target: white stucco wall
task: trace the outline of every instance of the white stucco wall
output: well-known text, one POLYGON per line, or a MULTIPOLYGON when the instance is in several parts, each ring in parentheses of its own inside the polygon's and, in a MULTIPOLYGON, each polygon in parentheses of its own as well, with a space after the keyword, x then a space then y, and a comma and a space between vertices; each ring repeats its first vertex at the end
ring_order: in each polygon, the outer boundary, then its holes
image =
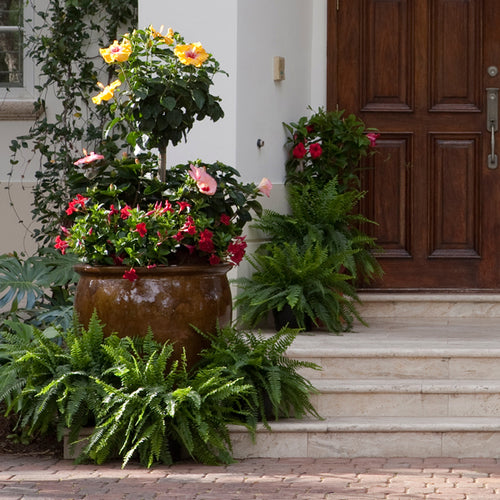
POLYGON ((326 0, 201 0, 189 0, 189 10, 192 15, 186 15, 186 4, 175 0, 139 0, 139 23, 141 27, 153 24, 157 29, 161 24, 180 32, 188 42, 201 41, 205 48, 214 55, 229 74, 229 78, 218 76, 213 91, 221 97, 225 118, 215 124, 209 121, 197 123, 188 136, 188 142, 169 150, 168 164, 173 164, 195 158, 211 161, 218 160, 231 164, 237 168, 245 181, 259 181, 264 175, 277 185, 283 182, 285 155, 284 144, 286 137, 281 123, 292 121, 307 113, 308 104, 314 107, 326 105, 326 0), (285 56, 285 81, 273 81, 273 56, 285 56), (257 139, 264 140, 264 148, 257 148, 257 139))

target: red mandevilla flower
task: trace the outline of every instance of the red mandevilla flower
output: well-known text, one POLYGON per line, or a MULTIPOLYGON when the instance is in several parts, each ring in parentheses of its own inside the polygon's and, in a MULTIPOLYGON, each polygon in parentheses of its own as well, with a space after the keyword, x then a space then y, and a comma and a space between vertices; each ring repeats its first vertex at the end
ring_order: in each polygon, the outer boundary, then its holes
POLYGON ((242 260, 245 254, 247 244, 245 241, 245 236, 237 236, 229 245, 227 250, 229 255, 230 260, 237 266, 242 260))
POLYGON ((303 143, 301 142, 295 146, 292 151, 293 157, 297 159, 302 159, 306 154, 306 149, 303 143))
POLYGON ((126 220, 130 215, 130 207, 127 205, 120 210, 120 215, 121 219, 126 220))
POLYGON ((376 146, 376 142, 380 134, 376 133, 368 133, 366 135, 370 142, 370 147, 374 147, 376 146))
POLYGON ((66 211, 66 215, 70 215, 75 212, 79 211, 85 207, 85 203, 90 199, 79 194, 77 194, 77 197, 70 202, 67 210, 66 211))
POLYGON ((214 244, 212 240, 213 234, 210 230, 206 229, 200 233, 200 240, 198 244, 198 246, 200 250, 208 253, 212 253, 214 250, 214 244))
POLYGON ((113 204, 110 207, 110 209, 108 215, 108 222, 110 222, 112 216, 114 215, 118 215, 120 212, 119 210, 115 208, 113 204))
POLYGON ((123 277, 124 278, 132 282, 138 279, 138 276, 136 271, 133 267, 129 270, 124 272, 123 277))
POLYGON ((54 246, 56 249, 60 250, 63 255, 66 253, 66 248, 69 246, 67 242, 64 240, 58 235, 56 238, 56 242, 54 246))
POLYGON ((221 259, 216 254, 212 254, 209 259, 210 266, 211 265, 216 265, 220 263, 221 259))
POLYGON ((311 156, 312 159, 316 159, 320 157, 322 154, 322 149, 321 145, 317 143, 312 143, 309 148, 309 152, 311 156))
POLYGON ((182 201, 178 201, 176 202, 179 206, 179 213, 186 209, 190 208, 190 204, 186 202, 182 201))
POLYGON ((220 217, 220 220, 221 224, 226 225, 224 226, 229 226, 231 222, 231 218, 226 214, 222 214, 220 217))
POLYGON ((143 221, 142 223, 138 223, 136 226, 135 231, 139 233, 140 237, 144 238, 147 233, 147 228, 145 223, 143 221))

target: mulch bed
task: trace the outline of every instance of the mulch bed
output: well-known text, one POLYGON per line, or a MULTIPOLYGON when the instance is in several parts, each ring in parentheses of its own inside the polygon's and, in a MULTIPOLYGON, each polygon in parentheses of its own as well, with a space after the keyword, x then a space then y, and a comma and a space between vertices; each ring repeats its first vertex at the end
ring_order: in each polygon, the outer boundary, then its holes
POLYGON ((63 447, 62 442, 58 442, 55 435, 49 434, 44 436, 38 437, 28 444, 24 444, 18 439, 10 437, 14 433, 13 429, 15 426, 17 417, 14 413, 5 418, 5 406, 0 403, 0 455, 7 454, 38 456, 42 455, 45 456, 58 457, 62 458, 63 452, 63 447))

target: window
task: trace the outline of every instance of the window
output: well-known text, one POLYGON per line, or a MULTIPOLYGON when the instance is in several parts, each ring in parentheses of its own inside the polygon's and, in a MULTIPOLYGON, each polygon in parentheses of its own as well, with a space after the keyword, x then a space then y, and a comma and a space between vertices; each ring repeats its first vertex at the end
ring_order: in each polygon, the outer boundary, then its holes
POLYGON ((34 105, 35 68, 31 60, 23 55, 24 38, 25 29, 30 29, 26 25, 26 20, 33 16, 33 8, 24 0, 0 0, 0 121, 25 120, 33 120, 37 115, 34 105))
POLYGON ((22 0, 0 0, 0 87, 23 87, 23 13, 22 0))

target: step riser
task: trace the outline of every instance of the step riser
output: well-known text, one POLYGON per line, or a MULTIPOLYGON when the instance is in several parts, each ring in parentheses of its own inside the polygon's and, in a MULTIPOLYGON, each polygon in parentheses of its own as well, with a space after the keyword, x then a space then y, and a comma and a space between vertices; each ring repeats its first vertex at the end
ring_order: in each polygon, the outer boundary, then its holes
POLYGON ((310 380, 326 378, 344 379, 348 380, 373 378, 382 379, 390 379, 401 378, 405 379, 418 378, 447 379, 500 379, 500 359, 495 357, 472 358, 460 357, 391 357, 375 357, 371 358, 359 357, 300 358, 305 361, 311 361, 322 367, 322 371, 304 369, 299 372, 310 380))
POLYGON ((231 433, 234 455, 236 459, 261 457, 277 458, 284 457, 325 458, 380 457, 472 457, 497 458, 500 447, 500 432, 408 432, 294 432, 258 434, 255 446, 247 433, 231 433))
POLYGON ((377 417, 381 416, 400 417, 500 417, 500 394, 423 394, 389 393, 323 393, 311 396, 311 401, 318 412, 323 418, 345 416, 370 416, 377 417))
POLYGON ((366 319, 373 318, 500 318, 500 294, 476 294, 470 295, 460 294, 381 294, 359 293, 362 304, 358 307, 361 317, 366 319))

